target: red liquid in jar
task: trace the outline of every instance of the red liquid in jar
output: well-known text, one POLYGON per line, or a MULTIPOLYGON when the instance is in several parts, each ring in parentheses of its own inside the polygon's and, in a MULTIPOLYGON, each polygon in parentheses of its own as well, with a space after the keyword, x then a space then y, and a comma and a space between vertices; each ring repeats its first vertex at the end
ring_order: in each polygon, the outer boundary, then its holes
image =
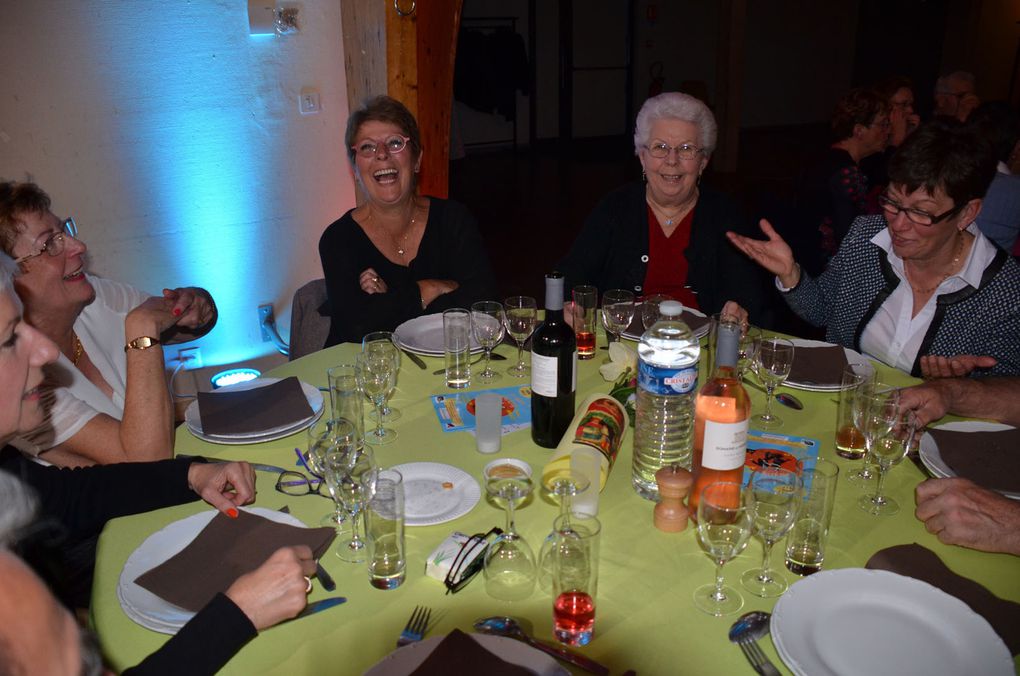
POLYGON ((560 594, 554 602, 554 615, 555 631, 560 632, 568 632, 574 634, 592 632, 595 618, 595 605, 591 596, 584 592, 578 591, 571 591, 560 594))
POLYGON ((576 333, 576 337, 578 357, 582 359, 587 359, 594 356, 596 349, 596 337, 594 333, 585 331, 576 333))

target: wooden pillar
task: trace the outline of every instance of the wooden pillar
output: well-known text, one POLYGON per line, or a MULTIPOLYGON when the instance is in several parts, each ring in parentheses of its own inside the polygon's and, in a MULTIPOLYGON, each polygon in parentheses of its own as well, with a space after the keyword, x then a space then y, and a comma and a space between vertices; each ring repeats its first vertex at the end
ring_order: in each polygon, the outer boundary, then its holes
POLYGON ((713 162, 717 171, 736 172, 738 162, 741 100, 742 95, 744 38, 746 19, 746 0, 724 0, 720 4, 720 14, 717 55, 717 78, 716 113, 718 128, 718 140, 713 162))

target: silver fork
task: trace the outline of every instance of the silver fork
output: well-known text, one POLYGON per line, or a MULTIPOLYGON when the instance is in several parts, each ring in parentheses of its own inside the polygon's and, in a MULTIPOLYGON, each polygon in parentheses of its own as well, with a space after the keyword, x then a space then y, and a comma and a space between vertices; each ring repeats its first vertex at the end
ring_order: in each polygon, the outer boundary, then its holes
POLYGON ((417 605, 397 641, 397 648, 413 643, 421 641, 428 627, 431 611, 428 607, 418 606, 417 605))
POLYGON ((755 640, 750 638, 746 638, 737 642, 746 657, 756 672, 763 676, 780 676, 780 673, 763 652, 755 640))

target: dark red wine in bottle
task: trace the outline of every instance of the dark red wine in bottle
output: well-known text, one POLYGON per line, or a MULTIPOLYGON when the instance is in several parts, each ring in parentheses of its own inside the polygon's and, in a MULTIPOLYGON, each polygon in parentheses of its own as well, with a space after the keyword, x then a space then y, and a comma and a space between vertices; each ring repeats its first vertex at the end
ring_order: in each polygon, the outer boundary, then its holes
POLYGON ((533 441, 540 446, 548 448, 556 447, 572 420, 575 410, 577 350, 574 330, 565 323, 563 315, 564 281, 562 274, 554 272, 546 275, 545 321, 536 331, 532 340, 531 396, 533 441))

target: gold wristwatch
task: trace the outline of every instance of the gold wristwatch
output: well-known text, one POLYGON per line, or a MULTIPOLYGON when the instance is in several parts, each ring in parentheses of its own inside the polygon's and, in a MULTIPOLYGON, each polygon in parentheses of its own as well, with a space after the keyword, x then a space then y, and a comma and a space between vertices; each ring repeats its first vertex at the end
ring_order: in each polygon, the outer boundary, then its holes
POLYGON ((149 336, 142 336, 128 342, 124 347, 125 353, 132 349, 139 350, 144 350, 160 344, 160 340, 149 336))

